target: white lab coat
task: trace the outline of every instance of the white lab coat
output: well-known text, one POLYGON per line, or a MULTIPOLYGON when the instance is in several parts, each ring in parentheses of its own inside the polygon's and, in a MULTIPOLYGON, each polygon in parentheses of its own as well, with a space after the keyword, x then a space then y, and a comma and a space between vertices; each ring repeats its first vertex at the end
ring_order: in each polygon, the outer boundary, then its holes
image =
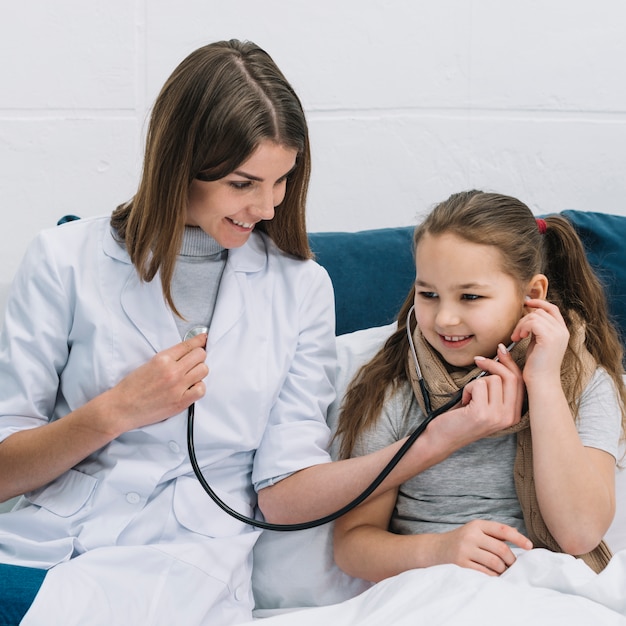
MULTIPOLYGON (((251 550, 259 532, 229 517, 209 499, 193 476, 186 452, 186 411, 160 423, 126 433, 48 485, 24 496, 15 511, 0 516, 0 562, 51 569, 25 623, 67 624, 200 624, 229 624, 249 616, 253 601, 250 589, 251 550)), ((281 253, 267 237, 255 232, 245 246, 229 251, 207 343, 206 396, 196 404, 195 435, 198 460, 210 485, 229 505, 247 515, 254 515, 254 484, 327 460, 328 430, 323 417, 332 398, 335 360, 333 295, 329 275, 315 262, 294 260, 281 253)), ((11 287, 0 345, 0 441, 17 430, 34 427, 63 416, 113 385, 156 353, 180 341, 175 321, 163 298, 159 277, 148 283, 140 282, 124 248, 111 236, 108 218, 80 220, 42 232, 31 245, 11 287)))

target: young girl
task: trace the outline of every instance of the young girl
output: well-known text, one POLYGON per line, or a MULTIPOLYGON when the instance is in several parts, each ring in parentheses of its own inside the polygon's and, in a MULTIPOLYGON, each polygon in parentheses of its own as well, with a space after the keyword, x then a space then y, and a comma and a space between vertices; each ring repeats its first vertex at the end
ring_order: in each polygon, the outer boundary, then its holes
MULTIPOLYGON (((582 243, 569 222, 559 215, 537 220, 522 202, 503 195, 471 191, 454 195, 436 207, 414 233, 416 281, 398 316, 398 328, 375 357, 358 372, 346 394, 338 429, 343 457, 367 454, 409 434, 424 421, 429 403, 435 411, 462 388, 461 402, 435 420, 447 420, 451 431, 460 418, 492 420, 506 407, 516 406, 518 424, 466 445, 459 439, 458 449, 437 464, 394 489, 373 498, 335 522, 335 558, 340 567, 356 577, 377 581, 413 568, 450 562, 497 576, 515 561, 514 548, 543 547, 580 556, 598 572, 611 557, 602 539, 615 514, 614 475, 619 440, 625 419, 626 393, 623 382, 622 347, 608 316, 603 290, 586 259, 582 243), (503 384, 513 376, 518 385, 503 384), (474 378, 488 368, 490 375, 474 378), (485 359, 496 356, 498 363, 485 359)), ((428 425, 421 437, 435 444, 438 437, 428 425)))

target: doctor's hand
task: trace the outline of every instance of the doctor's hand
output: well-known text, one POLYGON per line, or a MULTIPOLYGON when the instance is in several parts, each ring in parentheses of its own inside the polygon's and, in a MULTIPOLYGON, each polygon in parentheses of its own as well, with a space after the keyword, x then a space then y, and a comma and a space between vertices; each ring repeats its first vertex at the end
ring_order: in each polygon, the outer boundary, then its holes
POLYGON ((522 372, 502 343, 497 348, 497 360, 480 357, 476 357, 476 363, 486 375, 478 378, 466 385, 463 393, 462 404, 485 435, 489 435, 514 425, 520 421, 525 394, 525 387, 522 372))
POLYGON ((105 393, 110 410, 111 425, 116 436, 133 429, 159 422, 179 413, 204 396, 206 389, 203 379, 207 376, 209 370, 205 362, 206 356, 205 346, 207 338, 205 333, 184 341, 158 353, 147 362, 129 374, 110 390, 105 393))
POLYGON ((51 421, 39 427, 19 431, 6 438, 0 446, 0 502, 47 484, 100 448, 125 432, 161 421, 181 412, 204 395, 206 389, 202 379, 208 374, 205 358, 206 333, 178 344, 157 354, 146 363, 130 373, 117 384, 66 415, 61 419, 51 421))

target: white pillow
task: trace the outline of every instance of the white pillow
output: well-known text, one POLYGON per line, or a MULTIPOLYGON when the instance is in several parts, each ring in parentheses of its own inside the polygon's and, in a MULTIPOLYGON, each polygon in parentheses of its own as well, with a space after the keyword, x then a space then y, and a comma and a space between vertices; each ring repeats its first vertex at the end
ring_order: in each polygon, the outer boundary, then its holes
MULTIPOLYGON (((372 585, 363 580, 350 577, 338 568, 334 562, 332 541, 333 523, 311 529, 291 532, 264 531, 255 546, 252 582, 257 615, 262 615, 264 610, 328 605, 344 601, 359 594, 372 585)), ((336 425, 338 410, 346 388, 357 369, 372 357, 395 328, 395 323, 385 326, 362 330, 337 337, 337 350, 338 356, 336 385, 337 399, 329 409, 328 422, 332 430, 336 425)))
MULTIPOLYGON (((327 418, 327 422, 333 434, 335 431, 342 401, 348 385, 360 367, 369 361, 382 346, 389 336, 396 330, 397 324, 395 322, 388 325, 361 330, 338 336, 336 341, 337 349, 337 364, 335 388, 337 393, 335 401, 329 407, 327 418)), ((331 452, 333 458, 337 459, 337 446, 331 445, 331 452)))

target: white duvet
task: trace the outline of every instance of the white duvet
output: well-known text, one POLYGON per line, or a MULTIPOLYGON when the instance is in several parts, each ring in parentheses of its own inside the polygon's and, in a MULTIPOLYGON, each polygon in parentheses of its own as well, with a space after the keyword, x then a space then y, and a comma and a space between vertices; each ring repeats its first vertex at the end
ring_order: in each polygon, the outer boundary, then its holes
POLYGON ((541 549, 535 549, 520 555, 508 571, 499 577, 493 577, 453 565, 444 565, 409 571, 381 582, 353 598, 334 605, 291 611, 259 613, 254 626, 314 625, 403 626, 424 624, 428 626, 449 625, 536 625, 599 626, 626 625, 626 550, 619 552, 601 574, 597 574, 579 559, 541 549))
MULTIPOLYGON (((345 574, 334 564, 332 550, 332 525, 295 533, 263 533, 255 549, 253 584, 257 605, 254 626, 404 626, 501 625, 599 626, 626 625, 626 469, 616 472, 617 511, 614 521, 605 538, 615 554, 607 568, 599 576, 583 562, 570 556, 537 549, 517 554, 519 559, 500 577, 492 577, 453 565, 444 565, 409 571, 372 586, 345 574)), ((356 370, 373 355, 394 328, 390 326, 362 330, 338 338, 338 393, 339 397, 356 370)), ((338 401, 329 413, 329 424, 334 427, 338 401)))

